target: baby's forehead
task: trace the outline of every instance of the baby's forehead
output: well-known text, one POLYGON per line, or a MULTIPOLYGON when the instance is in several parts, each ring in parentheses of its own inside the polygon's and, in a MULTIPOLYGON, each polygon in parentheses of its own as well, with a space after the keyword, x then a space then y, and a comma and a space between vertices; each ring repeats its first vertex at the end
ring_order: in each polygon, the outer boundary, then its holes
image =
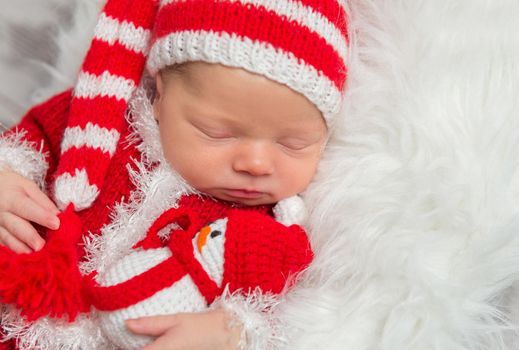
POLYGON ((324 121, 322 114, 316 106, 303 95, 285 85, 241 68, 226 67, 222 65, 197 62, 192 62, 180 66, 172 67, 164 72, 165 78, 168 82, 178 93, 183 94, 184 101, 177 97, 177 102, 191 103, 193 108, 199 110, 210 109, 212 114, 231 114, 246 115, 251 114, 259 116, 266 115, 273 118, 273 122, 285 124, 292 122, 300 125, 295 125, 296 129, 315 126, 305 126, 306 122, 324 121))

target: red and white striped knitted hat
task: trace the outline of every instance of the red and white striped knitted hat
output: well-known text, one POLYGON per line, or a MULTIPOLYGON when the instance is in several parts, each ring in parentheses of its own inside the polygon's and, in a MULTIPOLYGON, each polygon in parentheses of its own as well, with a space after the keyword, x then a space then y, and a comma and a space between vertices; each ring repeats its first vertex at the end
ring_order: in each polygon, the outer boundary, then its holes
POLYGON ((140 81, 145 65, 153 76, 165 66, 192 61, 202 61, 242 68, 283 84, 302 94, 315 104, 328 122, 339 111, 346 78, 347 17, 341 0, 108 0, 100 16, 93 41, 85 60, 75 89, 67 127, 64 134, 54 193, 56 201, 62 209, 72 202, 78 211, 90 207, 102 188, 108 166, 118 146, 127 104, 140 81))

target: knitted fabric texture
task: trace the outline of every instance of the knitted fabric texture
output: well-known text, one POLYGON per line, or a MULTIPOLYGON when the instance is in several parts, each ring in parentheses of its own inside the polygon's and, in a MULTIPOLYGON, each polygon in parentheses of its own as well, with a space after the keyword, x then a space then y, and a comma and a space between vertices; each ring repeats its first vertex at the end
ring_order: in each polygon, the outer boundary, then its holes
POLYGON ((127 103, 140 82, 145 64, 152 76, 167 66, 193 61, 201 61, 245 69, 285 85, 302 94, 316 105, 328 123, 339 110, 346 79, 346 48, 348 40, 346 11, 339 0, 253 0, 188 0, 184 1, 124 0, 108 0, 99 18, 92 44, 84 62, 74 93, 70 114, 61 145, 62 155, 56 176, 54 194, 58 206, 63 209, 71 202, 78 211, 90 207, 99 194, 107 173, 108 165, 118 146, 127 103))
POLYGON ((299 225, 285 226, 277 222, 261 208, 257 210, 232 207, 227 204, 188 195, 181 200, 182 206, 168 210, 160 216, 150 228, 145 239, 136 245, 134 251, 115 264, 107 271, 97 276, 88 287, 90 300, 99 313, 99 319, 105 335, 118 347, 124 349, 140 349, 152 340, 130 334, 125 329, 124 320, 146 316, 205 310, 227 287, 231 292, 240 291, 247 293, 260 289, 264 293, 281 293, 290 277, 302 271, 310 262, 313 256, 306 234, 299 225), (159 232, 173 223, 177 224, 180 228, 170 230, 168 239, 164 240, 159 237, 159 232), (198 215, 200 207, 207 207, 209 215, 198 215), (218 219, 208 223, 203 217, 208 216, 218 219), (194 203, 193 207, 185 206, 194 203))
POLYGON ((157 16, 150 54, 147 65, 148 69, 153 75, 166 66, 191 61, 203 61, 241 68, 262 75, 287 86, 305 96, 319 108, 326 119, 330 119, 339 109, 346 76, 346 67, 347 23, 345 10, 338 0, 310 0, 288 1, 252 0, 202 1, 198 0, 184 1, 163 0, 157 16))
POLYGON ((154 22, 156 10, 155 1, 147 0, 136 1, 130 0, 109 1, 106 4, 97 25, 93 41, 85 59, 75 87, 68 120, 61 145, 61 158, 56 175, 54 193, 56 202, 61 209, 72 203, 78 211, 90 207, 98 196, 105 179, 110 162, 117 148, 123 127, 125 111, 129 100, 141 79, 147 52, 147 44, 140 45, 149 34, 154 22))

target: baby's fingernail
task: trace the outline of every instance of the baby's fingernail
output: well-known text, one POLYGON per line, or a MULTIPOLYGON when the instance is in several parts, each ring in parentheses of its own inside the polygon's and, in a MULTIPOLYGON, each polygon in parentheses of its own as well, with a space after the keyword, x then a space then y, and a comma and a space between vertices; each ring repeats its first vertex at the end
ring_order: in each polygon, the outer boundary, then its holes
POLYGON ((42 249, 44 245, 44 243, 35 243, 32 248, 33 248, 34 251, 38 251, 42 249))
POLYGON ((126 320, 125 323, 128 328, 135 328, 139 326, 139 322, 138 319, 128 319, 130 320, 126 320))
POLYGON ((55 230, 59 228, 60 226, 60 221, 58 217, 55 217, 52 219, 51 228, 55 230))

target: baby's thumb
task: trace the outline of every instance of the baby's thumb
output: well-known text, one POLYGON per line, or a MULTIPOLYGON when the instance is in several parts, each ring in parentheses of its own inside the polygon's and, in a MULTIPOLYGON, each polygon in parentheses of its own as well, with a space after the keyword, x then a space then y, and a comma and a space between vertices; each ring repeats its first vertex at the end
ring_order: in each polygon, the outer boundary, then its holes
POLYGON ((127 320, 125 323, 127 328, 133 333, 137 334, 153 336, 157 337, 160 336, 173 327, 178 324, 178 318, 174 315, 163 315, 165 316, 142 317, 143 318, 133 319, 127 320))

